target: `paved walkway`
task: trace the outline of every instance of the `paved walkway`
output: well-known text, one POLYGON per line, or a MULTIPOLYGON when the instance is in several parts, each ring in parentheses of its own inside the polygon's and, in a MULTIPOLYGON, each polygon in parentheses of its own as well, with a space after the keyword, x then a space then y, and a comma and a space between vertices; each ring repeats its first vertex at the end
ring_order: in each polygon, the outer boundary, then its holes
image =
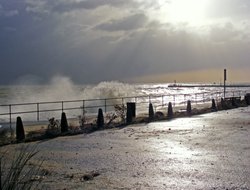
MULTIPOLYGON (((180 118, 169 121, 146 124, 132 125, 122 129, 116 129, 100 131, 91 134, 67 137, 62 137, 42 142, 39 143, 39 154, 36 158, 45 160, 43 166, 49 173, 43 181, 41 189, 172 189, 238 189, 250 189, 250 107, 242 108, 195 116, 188 118, 180 118)), ((10 149, 15 146, 9 146, 10 149)))

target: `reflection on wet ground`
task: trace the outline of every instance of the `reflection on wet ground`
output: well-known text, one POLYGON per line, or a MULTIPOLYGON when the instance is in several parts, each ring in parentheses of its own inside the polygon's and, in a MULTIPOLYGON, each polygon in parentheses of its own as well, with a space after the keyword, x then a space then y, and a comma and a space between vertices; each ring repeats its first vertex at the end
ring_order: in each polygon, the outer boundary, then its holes
POLYGON ((90 134, 71 137, 63 137, 39 143, 40 156, 36 159, 45 159, 43 168, 49 171, 49 175, 44 180, 40 188, 45 189, 135 189, 250 189, 250 161, 250 108, 246 107, 232 110, 185 118, 180 118, 169 121, 157 122, 146 124, 132 125, 122 129, 116 129, 100 131, 90 134), (89 180, 82 180, 86 173, 92 172, 96 172, 99 174, 89 180))

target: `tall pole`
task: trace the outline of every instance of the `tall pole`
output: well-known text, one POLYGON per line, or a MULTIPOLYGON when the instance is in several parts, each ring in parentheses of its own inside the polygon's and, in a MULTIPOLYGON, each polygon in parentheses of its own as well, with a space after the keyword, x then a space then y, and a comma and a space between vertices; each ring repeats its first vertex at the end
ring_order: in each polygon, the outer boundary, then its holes
POLYGON ((224 98, 225 100, 226 92, 226 85, 227 75, 227 71, 228 70, 224 69, 224 98))

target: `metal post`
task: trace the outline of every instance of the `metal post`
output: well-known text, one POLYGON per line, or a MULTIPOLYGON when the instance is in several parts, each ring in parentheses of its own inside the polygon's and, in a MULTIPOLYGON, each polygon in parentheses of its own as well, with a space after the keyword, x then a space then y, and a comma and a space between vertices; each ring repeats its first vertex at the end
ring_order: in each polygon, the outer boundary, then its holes
POLYGON ((227 71, 228 70, 224 69, 224 99, 226 95, 226 85, 227 75, 227 71))
POLYGON ((106 109, 107 103, 105 98, 105 114, 107 111, 107 107, 106 109))
POLYGON ((12 132, 12 114, 11 111, 12 113, 11 105, 9 105, 9 119, 11 134, 12 132))
POLYGON ((62 100, 62 112, 64 112, 64 102, 62 100))
POLYGON ((164 96, 162 94, 162 108, 164 105, 164 96))
POLYGON ((39 121, 39 103, 37 103, 37 121, 39 121))
POLYGON ((82 116, 84 116, 85 112, 85 101, 83 100, 82 104, 83 102, 82 107, 82 116))
POLYGON ((175 103, 176 105, 175 100, 175 95, 173 95, 173 103, 175 108, 175 103))

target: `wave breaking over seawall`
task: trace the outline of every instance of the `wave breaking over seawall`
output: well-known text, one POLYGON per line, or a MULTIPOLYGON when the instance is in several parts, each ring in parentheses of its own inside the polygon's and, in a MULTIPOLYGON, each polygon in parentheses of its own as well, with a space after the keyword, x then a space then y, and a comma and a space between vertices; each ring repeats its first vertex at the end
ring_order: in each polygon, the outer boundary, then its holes
MULTIPOLYGON (((12 113, 17 112, 25 112, 38 109, 36 103, 39 103, 39 110, 59 110, 63 107, 60 103, 42 103, 45 102, 54 102, 78 100, 80 102, 64 103, 65 112, 71 117, 76 117, 82 114, 81 109, 83 105, 81 100, 98 99, 95 101, 86 101, 85 104, 86 107, 94 107, 87 110, 85 110, 89 113, 95 113, 98 108, 94 106, 104 105, 104 101, 99 99, 105 99, 114 98, 107 103, 114 105, 121 103, 118 97, 134 96, 136 91, 134 85, 132 85, 115 81, 106 82, 102 82, 96 85, 78 85, 73 83, 69 78, 65 77, 56 77, 51 80, 50 84, 46 85, 38 85, 34 84, 30 85, 17 85, 0 87, 0 92, 4 90, 4 96, 0 96, 0 105, 35 103, 31 105, 12 106, 12 113), (67 110, 67 108, 74 108, 78 107, 80 110, 67 110)), ((60 111, 54 112, 43 112, 39 113, 40 119, 45 120, 51 117, 60 117, 60 111)), ((36 113, 32 114, 19 114, 26 120, 34 120, 36 117, 36 113)), ((9 113, 9 106, 0 106, 0 113, 9 113)), ((9 116, 7 115, 1 117, 1 121, 8 120, 9 116)), ((14 117, 17 115, 13 115, 13 119, 14 117)))
POLYGON ((5 86, 5 96, 0 97, 0 104, 7 104, 26 103, 30 103, 56 101, 78 100, 97 99, 112 98, 128 96, 132 96, 136 94, 134 85, 132 85, 115 81, 106 82, 102 82, 96 85, 78 85, 73 83, 69 78, 65 77, 54 77, 48 85, 38 85, 34 84, 30 85, 21 85, 5 86))

